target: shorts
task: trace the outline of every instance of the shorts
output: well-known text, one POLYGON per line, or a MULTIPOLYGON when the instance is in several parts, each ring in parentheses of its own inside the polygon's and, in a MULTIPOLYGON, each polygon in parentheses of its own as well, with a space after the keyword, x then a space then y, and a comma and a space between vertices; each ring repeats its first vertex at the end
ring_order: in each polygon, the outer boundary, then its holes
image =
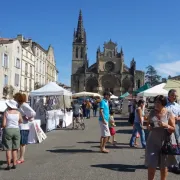
POLYGON ((29 130, 21 130, 20 133, 21 135, 21 139, 20 144, 23 145, 27 145, 28 143, 29 130))
POLYGON ((101 137, 109 137, 111 136, 110 133, 109 127, 107 122, 106 126, 102 121, 99 121, 101 132, 101 137))
POLYGON ((116 133, 115 128, 113 127, 111 127, 109 128, 111 136, 114 136, 116 133))
POLYGON ((79 114, 73 114, 74 119, 75 118, 78 118, 79 116, 79 114))
POLYGON ((20 132, 19 128, 5 128, 3 131, 3 144, 4 150, 18 150, 20 146, 20 132))

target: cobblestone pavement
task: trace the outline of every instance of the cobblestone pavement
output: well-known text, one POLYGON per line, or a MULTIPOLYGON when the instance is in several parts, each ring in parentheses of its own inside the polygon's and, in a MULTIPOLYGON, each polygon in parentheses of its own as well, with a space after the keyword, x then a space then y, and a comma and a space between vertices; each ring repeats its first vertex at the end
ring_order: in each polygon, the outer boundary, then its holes
MULTIPOLYGON (((27 150, 25 163, 18 166, 16 170, 12 170, 8 172, 4 171, 5 163, 5 152, 0 152, 0 160, 1 165, 0 170, 0 180, 97 180, 95 179, 102 180, 106 179, 109 180, 147 180, 147 171, 144 166, 144 150, 140 149, 135 149, 129 148, 128 144, 131 132, 131 128, 128 124, 126 119, 118 115, 116 120, 117 128, 116 126, 117 133, 116 138, 118 142, 117 146, 109 146, 110 152, 109 154, 103 154, 99 153, 99 126, 97 118, 92 118, 85 121, 86 125, 86 129, 84 131, 80 130, 56 130, 47 134, 48 138, 41 144, 29 145, 27 150)), ((168 180, 178 179, 180 177, 173 174, 169 174, 168 180)), ((160 179, 158 170, 156 180, 160 179)))

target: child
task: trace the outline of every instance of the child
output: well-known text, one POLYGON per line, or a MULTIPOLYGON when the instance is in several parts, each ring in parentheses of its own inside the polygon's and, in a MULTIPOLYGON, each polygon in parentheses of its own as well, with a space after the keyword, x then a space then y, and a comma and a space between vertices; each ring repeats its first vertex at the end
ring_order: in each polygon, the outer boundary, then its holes
MULTIPOLYGON (((110 112, 110 116, 109 127, 112 138, 112 144, 116 143, 115 136, 116 132, 114 127, 117 125, 115 125, 114 116, 114 111, 111 110, 110 112)), ((110 142, 111 144, 110 140, 110 136, 108 139, 109 144, 110 142)))

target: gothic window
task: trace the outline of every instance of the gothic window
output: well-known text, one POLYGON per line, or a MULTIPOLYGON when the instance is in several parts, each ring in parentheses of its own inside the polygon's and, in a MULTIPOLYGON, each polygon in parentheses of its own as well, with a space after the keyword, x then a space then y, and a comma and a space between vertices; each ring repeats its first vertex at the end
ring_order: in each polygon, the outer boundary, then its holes
POLYGON ((141 85, 140 78, 137 83, 137 87, 140 88, 141 85))
POLYGON ((76 58, 78 58, 78 47, 76 47, 76 58))
POLYGON ((84 56, 84 50, 82 46, 81 48, 81 58, 85 57, 84 56))
POLYGON ((110 50, 108 53, 108 57, 112 58, 112 52, 110 50))

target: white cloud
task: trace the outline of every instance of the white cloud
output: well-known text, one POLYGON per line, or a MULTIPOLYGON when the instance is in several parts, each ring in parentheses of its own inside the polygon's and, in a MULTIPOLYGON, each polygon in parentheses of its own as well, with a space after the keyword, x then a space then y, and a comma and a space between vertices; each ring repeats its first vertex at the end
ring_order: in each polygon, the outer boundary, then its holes
POLYGON ((176 60, 178 61, 175 61, 167 63, 160 63, 155 65, 155 68, 158 72, 160 74, 163 76, 163 75, 166 76, 170 75, 173 76, 180 75, 180 60, 176 60))

